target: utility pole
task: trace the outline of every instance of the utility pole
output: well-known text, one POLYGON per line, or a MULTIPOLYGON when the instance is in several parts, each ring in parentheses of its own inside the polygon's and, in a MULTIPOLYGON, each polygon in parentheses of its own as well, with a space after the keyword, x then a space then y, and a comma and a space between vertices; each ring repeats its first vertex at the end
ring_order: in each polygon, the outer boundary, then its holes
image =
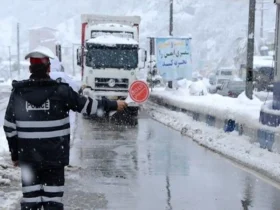
POLYGON ((172 36, 173 36, 173 0, 170 0, 170 18, 169 31, 169 35, 172 36))
POLYGON ((252 100, 253 92, 253 68, 254 50, 255 24, 255 16, 256 0, 250 0, 249 5, 249 10, 248 29, 248 34, 247 53, 247 62, 246 81, 246 96, 250 99, 252 100))
MULTIPOLYGON (((169 31, 169 35, 172 36, 173 36, 173 0, 170 0, 170 16, 169 31)), ((168 81, 168 87, 171 88, 173 87, 172 81, 168 81)))
MULTIPOLYGON (((256 2, 256 4, 260 4, 260 8, 256 10, 260 10, 260 31, 261 45, 259 47, 263 47, 261 46, 265 45, 263 38, 264 38, 264 14, 265 10, 269 10, 266 8, 265 7, 266 5, 272 2, 265 0, 260 0, 256 2)), ((260 49, 260 51, 262 51, 261 48, 260 49)))
POLYGON ((275 77, 274 79, 275 83, 280 83, 280 0, 276 0, 275 2, 277 7, 276 24, 275 44, 275 77))
POLYGON ((10 78, 12 81, 12 76, 11 63, 11 46, 8 46, 9 52, 9 70, 10 78))
POLYGON ((261 4, 261 8, 259 9, 261 13, 261 18, 260 16, 261 20, 260 33, 260 37, 263 38, 264 36, 264 11, 269 9, 263 7, 265 6, 265 5, 270 3, 270 1, 261 0, 258 2, 256 2, 261 4))
POLYGON ((75 44, 73 42, 72 47, 72 64, 73 72, 73 76, 75 76, 75 47, 74 49, 75 44))
POLYGON ((19 23, 17 23, 17 64, 18 74, 18 78, 20 75, 20 30, 19 23))
POLYGON ((264 0, 261 0, 261 24, 260 33, 260 37, 263 38, 264 34, 264 0))

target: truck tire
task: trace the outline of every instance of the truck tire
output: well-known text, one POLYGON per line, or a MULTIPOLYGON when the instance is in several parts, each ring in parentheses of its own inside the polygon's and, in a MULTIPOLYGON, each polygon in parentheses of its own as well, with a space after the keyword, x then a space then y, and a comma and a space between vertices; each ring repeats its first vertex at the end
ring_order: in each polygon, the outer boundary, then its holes
POLYGON ((138 123, 138 112, 139 108, 137 107, 130 107, 125 110, 121 112, 119 112, 112 116, 110 120, 112 122, 114 122, 118 124, 128 125, 132 126, 136 126, 138 123), (132 108, 134 109, 131 109, 132 108))
POLYGON ((127 112, 129 113, 126 113, 132 116, 137 117, 139 112, 139 107, 128 107, 126 111, 127 112))

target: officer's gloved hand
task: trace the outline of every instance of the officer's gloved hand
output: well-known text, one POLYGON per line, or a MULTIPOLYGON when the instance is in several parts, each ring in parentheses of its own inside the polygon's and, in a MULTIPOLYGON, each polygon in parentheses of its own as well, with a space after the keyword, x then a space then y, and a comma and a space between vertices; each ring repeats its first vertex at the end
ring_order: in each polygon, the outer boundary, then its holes
POLYGON ((126 102, 123 100, 118 100, 117 102, 118 108, 117 109, 118 111, 122 111, 128 106, 126 102))
POLYGON ((84 85, 82 85, 78 92, 80 94, 82 94, 84 89, 86 88, 90 88, 90 86, 84 85))

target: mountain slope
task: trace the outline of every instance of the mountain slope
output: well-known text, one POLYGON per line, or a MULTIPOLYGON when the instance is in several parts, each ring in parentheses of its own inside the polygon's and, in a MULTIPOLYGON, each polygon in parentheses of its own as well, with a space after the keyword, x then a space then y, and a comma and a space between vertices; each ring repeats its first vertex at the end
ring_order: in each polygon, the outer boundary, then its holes
MULTIPOLYGON (((56 27, 59 31, 59 38, 64 45, 70 45, 79 42, 80 38, 80 13, 86 13, 132 15, 140 15, 142 18, 141 29, 141 42, 145 47, 147 42, 146 37, 156 35, 164 36, 168 35, 169 19, 169 0, 156 0, 152 1, 146 0, 105 0, 101 1, 93 0, 83 0, 78 2, 75 0, 50 0, 46 1, 42 0, 31 0, 27 1, 15 0, 1 0, 0 15, 0 23, 3 18, 19 19, 21 23, 21 41, 24 42, 28 41, 27 30, 30 27, 42 25, 43 26, 56 27)), ((239 51, 244 51, 246 44, 245 40, 247 35, 248 13, 248 0, 174 0, 174 36, 184 36, 191 34, 193 38, 192 46, 194 67, 197 69, 202 69, 206 68, 213 69, 220 65, 232 65, 239 55, 239 51), (236 47, 238 44, 242 49, 236 47)), ((265 29, 270 29, 275 27, 275 6, 271 1, 266 7, 264 23, 265 29)), ((256 10, 256 42, 260 41, 259 40, 260 11, 256 10)), ((5 37, 0 37, 0 46, 5 44, 10 36, 8 33, 5 37)), ((7 31, 9 27, 15 28, 13 20, 13 26, 6 22, 4 25, 7 31)))

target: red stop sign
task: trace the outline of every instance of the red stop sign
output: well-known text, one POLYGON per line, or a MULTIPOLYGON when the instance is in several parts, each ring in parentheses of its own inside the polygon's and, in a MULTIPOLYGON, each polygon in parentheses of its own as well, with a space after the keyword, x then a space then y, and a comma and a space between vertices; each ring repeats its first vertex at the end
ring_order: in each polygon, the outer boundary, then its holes
POLYGON ((129 91, 129 95, 132 100, 137 103, 142 103, 146 101, 149 97, 149 93, 150 94, 148 85, 145 82, 141 81, 134 81, 131 85, 129 91))

